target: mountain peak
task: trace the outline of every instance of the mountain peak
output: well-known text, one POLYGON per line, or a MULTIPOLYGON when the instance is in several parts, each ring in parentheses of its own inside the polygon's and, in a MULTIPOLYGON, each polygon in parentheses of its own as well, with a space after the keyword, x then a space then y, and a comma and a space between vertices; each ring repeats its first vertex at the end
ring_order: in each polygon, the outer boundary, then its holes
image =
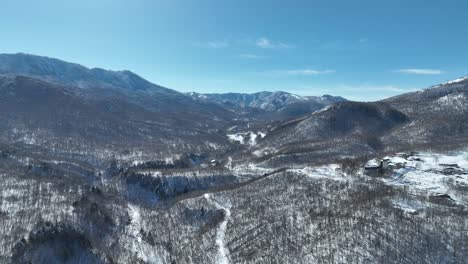
POLYGON ((134 73, 128 70, 115 71, 98 68, 88 68, 82 65, 68 62, 53 58, 23 53, 17 53, 15 54, 0 54, 0 74, 21 75, 37 78, 62 85, 77 87, 84 89, 101 88, 110 88, 126 92, 131 91, 171 92, 176 93, 176 92, 151 83, 134 73))

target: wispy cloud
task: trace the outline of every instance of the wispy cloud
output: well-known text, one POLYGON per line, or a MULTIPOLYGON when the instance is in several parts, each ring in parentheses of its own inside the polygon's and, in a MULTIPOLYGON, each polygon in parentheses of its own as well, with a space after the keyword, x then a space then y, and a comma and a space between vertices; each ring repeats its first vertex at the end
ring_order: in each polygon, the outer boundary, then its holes
POLYGON ((331 74, 336 72, 333 70, 323 70, 305 69, 300 69, 298 70, 290 70, 285 72, 289 75, 306 75, 304 76, 312 75, 331 74))
POLYGON ((272 70, 260 72, 256 72, 257 75, 270 78, 286 78, 286 77, 290 78, 297 77, 295 78, 305 77, 322 76, 326 75, 333 74, 337 71, 333 70, 327 70, 329 69, 322 70, 306 68, 302 69, 298 69, 282 70, 272 70))
POLYGON ((264 37, 254 39, 242 39, 228 38, 208 41, 198 42, 192 44, 199 47, 217 49, 230 47, 233 46, 253 46, 264 49, 288 49, 296 47, 291 44, 279 41, 275 41, 264 37))
POLYGON ((254 54, 242 54, 238 55, 239 58, 246 59, 262 59, 267 58, 269 57, 265 56, 254 54))
POLYGON ((311 76, 318 75, 331 74, 336 72, 333 70, 320 70, 305 68, 307 69, 302 69, 284 70, 280 70, 268 72, 271 75, 279 75, 298 76, 311 76))
POLYGON ((255 41, 255 45, 258 47, 266 49, 286 49, 295 47, 293 45, 277 41, 274 41, 264 37, 263 37, 261 38, 260 38, 255 41))
POLYGON ((199 42, 194 43, 195 46, 209 48, 218 49, 222 48, 226 48, 230 46, 230 44, 228 41, 224 40, 213 40, 215 41, 199 42))
POLYGON ((444 73, 444 71, 437 69, 419 69, 414 68, 410 69, 404 69, 396 70, 396 72, 401 73, 407 74, 422 75, 439 75, 444 73))

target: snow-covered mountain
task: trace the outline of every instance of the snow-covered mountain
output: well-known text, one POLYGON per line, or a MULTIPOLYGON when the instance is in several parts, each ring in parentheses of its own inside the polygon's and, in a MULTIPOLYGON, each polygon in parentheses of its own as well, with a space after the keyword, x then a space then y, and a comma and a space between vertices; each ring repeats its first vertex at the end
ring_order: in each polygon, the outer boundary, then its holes
POLYGON ((66 86, 78 87, 84 89, 97 89, 101 88, 112 89, 123 91, 142 91, 163 93, 172 94, 178 94, 177 92, 154 84, 127 70, 117 71, 106 70, 99 68, 94 68, 90 69, 79 64, 67 62, 58 59, 21 53, 15 54, 0 54, 0 74, 8 74, 26 76, 43 79, 42 80, 66 86))
POLYGON ((189 148, 200 152, 212 149, 225 149, 229 142, 225 137, 214 132, 218 130, 223 130, 232 125, 235 115, 230 111, 214 103, 196 101, 181 93, 151 83, 128 71, 115 72, 98 69, 89 69, 80 65, 51 58, 24 54, 2 54, 0 58, 0 117, 2 124, 0 139, 25 143, 50 150, 74 154, 88 151, 88 156, 104 155, 109 158, 127 152, 142 152, 153 155, 184 154, 189 148), (182 143, 183 147, 175 146, 176 142, 182 143))
POLYGON ((370 155, 385 151, 397 151, 401 149, 430 148, 437 149, 452 148, 458 145, 468 144, 468 78, 462 78, 415 92, 404 94, 373 103, 344 102, 331 105, 302 118, 286 122, 273 128, 251 151, 263 162, 267 160, 274 163, 307 162, 312 159, 333 159, 337 156, 356 156, 356 152, 362 155, 370 155))
POLYGON ((468 235, 466 231, 468 196, 468 78, 462 78, 426 89, 376 102, 351 102, 337 96, 303 97, 281 92, 267 92, 255 94, 186 95, 148 82, 132 73, 92 69, 54 59, 23 54, 0 55, 0 264, 23 263, 285 263, 465 263, 468 258, 468 235))
POLYGON ((312 160, 335 158, 339 156, 351 156, 356 154, 367 155, 379 151, 384 147, 380 142, 379 138, 409 121, 408 117, 403 113, 385 103, 367 103, 347 101, 331 105, 316 111, 307 116, 283 123, 270 130, 266 135, 252 150, 253 154, 261 159, 265 158, 275 163, 296 163, 306 163, 312 160))
POLYGON ((193 92, 188 94, 194 98, 204 101, 210 101, 229 106, 234 106, 244 108, 250 107, 251 108, 255 108, 267 111, 277 111, 294 104, 305 103, 310 104, 312 108, 320 108, 327 105, 347 100, 338 96, 325 95, 321 96, 301 96, 281 91, 271 92, 264 91, 264 92, 253 93, 249 94, 245 93, 235 93, 213 94, 202 94, 193 92))

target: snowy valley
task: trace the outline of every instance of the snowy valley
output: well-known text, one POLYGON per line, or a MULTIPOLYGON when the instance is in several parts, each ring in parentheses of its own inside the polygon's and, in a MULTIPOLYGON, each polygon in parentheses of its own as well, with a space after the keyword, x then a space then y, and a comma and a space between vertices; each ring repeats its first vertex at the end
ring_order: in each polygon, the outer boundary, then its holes
POLYGON ((304 97, 282 92, 247 94, 184 94, 153 84, 130 72, 93 69, 49 58, 23 54, 0 55, 0 242, 0 263, 291 263, 465 263, 468 256, 468 79, 463 78, 416 92, 408 93, 375 102, 357 102, 334 96, 304 97))

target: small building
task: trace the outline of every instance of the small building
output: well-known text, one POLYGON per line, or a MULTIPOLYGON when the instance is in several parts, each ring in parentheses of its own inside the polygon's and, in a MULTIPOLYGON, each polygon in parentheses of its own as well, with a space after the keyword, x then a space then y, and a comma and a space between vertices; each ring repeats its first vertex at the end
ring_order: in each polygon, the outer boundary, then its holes
POLYGON ((440 167, 453 168, 459 168, 458 164, 456 163, 442 163, 438 165, 442 166, 440 167))
POLYGON ((422 159, 416 156, 410 156, 406 159, 409 161, 422 161, 422 159))
POLYGON ((213 166, 218 166, 220 163, 218 160, 214 159, 213 158, 210 162, 210 165, 213 166))
POLYGON ((454 163, 449 164, 445 164, 441 163, 443 164, 439 164, 442 168, 439 172, 445 175, 463 175, 468 173, 463 169, 458 166, 458 164, 454 163))
POLYGON ((445 205, 449 205, 448 206, 456 204, 456 202, 450 195, 443 193, 437 193, 435 194, 429 195, 429 201, 433 203, 445 205))
POLYGON ((364 167, 365 173, 366 175, 375 177, 379 176, 383 176, 388 168, 389 168, 390 163, 390 159, 386 158, 382 159, 373 159, 367 162, 364 167))

